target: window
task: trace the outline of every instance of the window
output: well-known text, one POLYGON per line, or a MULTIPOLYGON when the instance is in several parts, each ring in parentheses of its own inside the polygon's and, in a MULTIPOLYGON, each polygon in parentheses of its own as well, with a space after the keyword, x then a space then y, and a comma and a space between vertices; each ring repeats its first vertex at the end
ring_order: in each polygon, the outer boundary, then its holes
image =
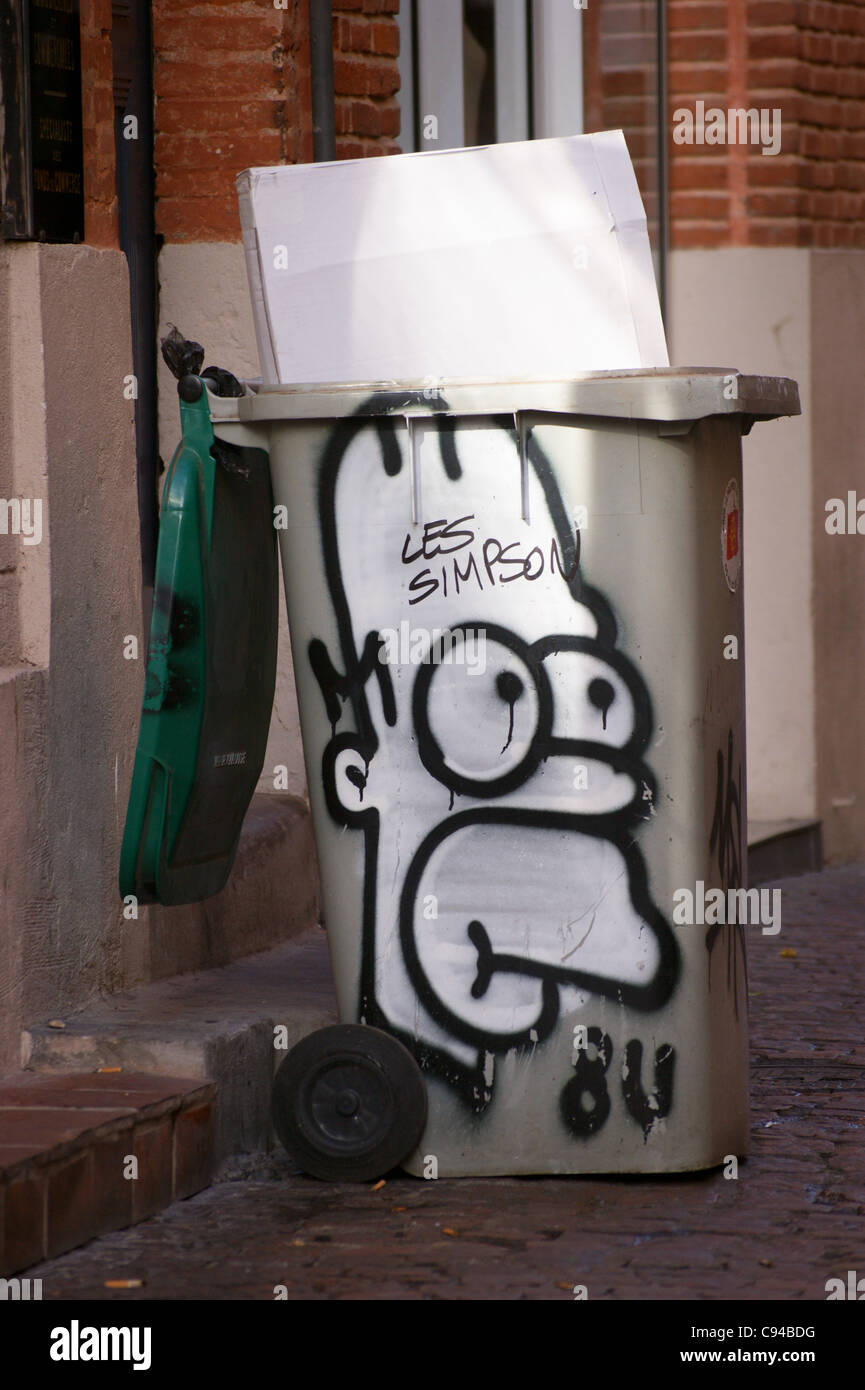
POLYGON ((582 7, 577 0, 400 0, 402 143, 404 152, 458 147, 620 128, 625 134, 645 204, 663 308, 666 248, 666 139, 664 129, 664 0, 605 0, 582 7))

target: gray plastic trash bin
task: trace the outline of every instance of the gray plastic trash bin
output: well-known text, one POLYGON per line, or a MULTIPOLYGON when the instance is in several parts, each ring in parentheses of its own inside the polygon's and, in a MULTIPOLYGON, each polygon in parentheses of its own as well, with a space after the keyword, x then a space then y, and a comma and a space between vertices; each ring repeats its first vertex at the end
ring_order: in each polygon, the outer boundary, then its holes
MULTIPOLYGON (((217 437, 269 448, 309 787, 340 1018, 392 1033, 414 1055, 426 1085, 429 1118, 404 1167, 429 1175, 679 1171, 708 1167, 746 1152, 748 1135, 745 937, 760 926, 742 924, 746 847, 741 435, 755 421, 799 413, 796 383, 718 369, 601 373, 568 381, 247 389, 245 398, 210 402, 217 437), (704 910, 712 889, 740 904, 738 922, 704 910)), ((363 1093, 342 1070, 307 1100, 307 1129, 351 1176, 352 1153, 363 1154, 363 1093)))

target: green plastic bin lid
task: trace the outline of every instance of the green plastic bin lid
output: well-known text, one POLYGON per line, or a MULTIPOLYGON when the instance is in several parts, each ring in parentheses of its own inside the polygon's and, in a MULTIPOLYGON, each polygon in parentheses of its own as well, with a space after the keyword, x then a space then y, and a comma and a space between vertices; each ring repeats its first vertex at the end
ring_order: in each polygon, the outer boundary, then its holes
POLYGON ((185 903, 220 892, 230 875, 243 819, 262 769, 274 696, 278 624, 278 567, 268 455, 261 449, 215 444, 207 391, 199 378, 185 377, 181 389, 198 399, 181 399, 182 440, 170 464, 163 491, 145 691, 118 878, 122 897, 135 896, 139 902, 185 903))

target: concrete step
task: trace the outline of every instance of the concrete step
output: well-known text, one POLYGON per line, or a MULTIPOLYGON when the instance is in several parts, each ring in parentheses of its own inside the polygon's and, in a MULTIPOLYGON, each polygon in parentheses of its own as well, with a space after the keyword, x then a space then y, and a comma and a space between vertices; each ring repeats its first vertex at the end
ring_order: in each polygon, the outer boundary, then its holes
POLYGON ((773 821, 748 821, 748 883, 754 886, 776 879, 795 876, 819 871, 823 866, 821 822, 817 820, 788 819, 773 821))
POLYGON ((4 1277, 82 1244, 95 1236, 139 1222, 211 1184, 213 1165, 213 1108, 215 1085, 195 1079, 117 1071, 42 1077, 26 1073, 0 1082, 0 1276, 4 1277))
POLYGON ((270 1148, 274 1142, 270 1120, 270 1090, 274 1072, 286 1052, 275 1047, 275 1028, 284 1025, 286 1049, 310 1032, 336 1021, 336 1008, 325 931, 317 927, 273 949, 233 962, 225 967, 178 976, 107 997, 78 1014, 63 1020, 39 1021, 23 1033, 22 1066, 37 1073, 97 1072, 100 1067, 119 1066, 126 1072, 144 1072, 214 1081, 214 1161, 218 1163, 227 1155, 270 1148), (63 1028, 49 1026, 62 1021, 63 1028))
POLYGON ((235 861, 227 886, 218 894, 200 902, 170 907, 155 904, 147 907, 149 930, 149 979, 163 979, 184 972, 206 970, 273 947, 315 926, 319 918, 317 865, 309 808, 299 797, 276 793, 254 795, 245 818, 235 861))

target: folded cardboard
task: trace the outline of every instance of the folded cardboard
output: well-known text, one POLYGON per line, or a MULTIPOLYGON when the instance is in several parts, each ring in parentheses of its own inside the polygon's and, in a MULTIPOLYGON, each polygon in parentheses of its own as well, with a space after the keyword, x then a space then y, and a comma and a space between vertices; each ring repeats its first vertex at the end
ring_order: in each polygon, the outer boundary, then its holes
POLYGON ((669 365, 642 202, 622 132, 616 132, 338 162, 250 169, 237 176, 239 203, 263 381, 270 383, 378 382, 451 378, 507 380, 570 376, 588 371, 669 365))

